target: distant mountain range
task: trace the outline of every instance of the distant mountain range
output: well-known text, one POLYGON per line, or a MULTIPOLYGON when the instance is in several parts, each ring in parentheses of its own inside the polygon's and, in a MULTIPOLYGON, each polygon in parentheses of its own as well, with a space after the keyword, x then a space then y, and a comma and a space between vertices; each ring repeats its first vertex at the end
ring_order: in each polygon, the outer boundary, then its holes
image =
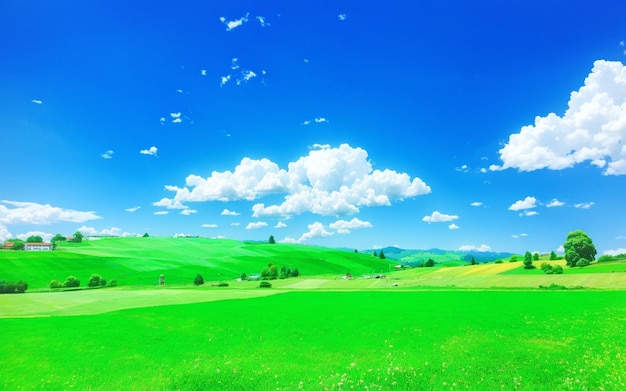
POLYGON ((424 250, 403 249, 396 247, 386 247, 381 249, 373 249, 361 251, 364 253, 378 254, 382 251, 387 259, 395 260, 404 265, 417 266, 429 259, 433 259, 437 263, 456 264, 471 263, 472 256, 477 263, 493 262, 498 259, 509 258, 515 254, 507 252, 490 252, 470 251, 444 250, 436 248, 424 250))

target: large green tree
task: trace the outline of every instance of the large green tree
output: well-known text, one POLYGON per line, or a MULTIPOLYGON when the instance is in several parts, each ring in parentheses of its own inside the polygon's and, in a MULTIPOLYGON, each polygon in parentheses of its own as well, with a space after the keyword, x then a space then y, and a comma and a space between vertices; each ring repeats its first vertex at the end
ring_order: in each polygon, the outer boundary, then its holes
POLYGON ((582 230, 576 230, 568 234, 564 245, 566 264, 571 267, 582 266, 587 264, 595 260, 595 256, 597 252, 591 238, 582 230))
POLYGON ((84 236, 83 235, 80 231, 76 231, 73 236, 73 240, 72 241, 77 243, 81 243, 83 239, 84 236))
POLYGON ((26 240, 27 243, 39 243, 43 242, 43 238, 41 236, 37 235, 30 235, 26 240))

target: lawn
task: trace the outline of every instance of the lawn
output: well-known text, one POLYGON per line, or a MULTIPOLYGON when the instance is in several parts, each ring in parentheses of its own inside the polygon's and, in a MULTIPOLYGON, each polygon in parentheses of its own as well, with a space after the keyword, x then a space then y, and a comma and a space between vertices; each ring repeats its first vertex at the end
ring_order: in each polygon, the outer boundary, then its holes
POLYGON ((0 319, 0 343, 5 352, 0 359, 0 388, 8 390, 22 389, 229 390, 342 390, 346 389, 373 390, 467 389, 476 390, 574 390, 591 389, 620 390, 626 388, 626 306, 626 291, 408 291, 324 292, 312 290, 245 299, 140 308, 92 315, 0 319))

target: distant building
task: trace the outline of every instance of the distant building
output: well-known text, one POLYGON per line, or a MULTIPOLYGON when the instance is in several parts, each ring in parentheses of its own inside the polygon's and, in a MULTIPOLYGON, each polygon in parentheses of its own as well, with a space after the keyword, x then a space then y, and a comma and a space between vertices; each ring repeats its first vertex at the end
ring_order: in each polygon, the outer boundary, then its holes
POLYGON ((13 249, 14 245, 14 242, 10 242, 8 241, 4 243, 3 242, 2 249, 8 250, 13 249))
POLYGON ((25 251, 52 251, 53 247, 52 243, 33 242, 29 243, 27 242, 24 247, 25 251))

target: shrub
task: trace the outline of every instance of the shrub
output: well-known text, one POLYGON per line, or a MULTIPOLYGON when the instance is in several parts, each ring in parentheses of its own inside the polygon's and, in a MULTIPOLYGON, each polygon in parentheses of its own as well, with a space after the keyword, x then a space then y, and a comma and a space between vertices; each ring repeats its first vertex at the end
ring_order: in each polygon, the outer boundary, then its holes
POLYGON ((117 285, 117 281, 115 280, 111 280, 108 285, 110 287, 116 287, 117 285))
POLYGON ((584 258, 580 258, 576 264, 576 266, 582 267, 587 266, 590 264, 590 261, 584 258))
POLYGON ((16 284, 16 291, 19 293, 24 293, 28 288, 28 284, 25 282, 21 280, 16 284))
POLYGON ((540 289, 557 290, 564 290, 568 289, 564 286, 553 283, 548 286, 546 286, 540 285, 539 287, 540 289))
POLYGON ((16 291, 17 286, 14 282, 6 281, 0 281, 0 294, 3 293, 15 293, 16 291))
POLYGON ((614 257, 610 255, 601 255, 597 260, 598 263, 614 261, 614 257))
POLYGON ((194 285, 197 286, 202 285, 204 284, 204 280, 202 276, 198 273, 194 279, 194 285))
POLYGON ((107 280, 103 278, 100 278, 100 279, 99 283, 100 287, 105 287, 107 284, 107 280))
POLYGON ((271 288, 271 286, 272 286, 270 282, 266 281, 261 281, 261 284, 260 282, 259 288, 271 288))
POLYGON ((88 287, 92 288, 97 287, 101 286, 100 285, 101 276, 97 274, 92 274, 89 279, 88 282, 88 287))
POLYGON ((558 265, 556 265, 552 268, 552 272, 555 274, 563 274, 563 270, 562 266, 558 265))
POLYGON ((49 285, 51 289, 58 289, 63 287, 63 283, 57 280, 52 280, 49 285))
POLYGON ((72 276, 68 276, 66 280, 63 284, 63 287, 78 287, 80 286, 80 282, 76 277, 72 276))
POLYGON ((502 264, 503 262, 503 260, 501 259, 496 260, 494 263, 497 264, 502 264))
POLYGON ((230 285, 226 282, 221 282, 216 286, 221 287, 227 287, 230 285))

